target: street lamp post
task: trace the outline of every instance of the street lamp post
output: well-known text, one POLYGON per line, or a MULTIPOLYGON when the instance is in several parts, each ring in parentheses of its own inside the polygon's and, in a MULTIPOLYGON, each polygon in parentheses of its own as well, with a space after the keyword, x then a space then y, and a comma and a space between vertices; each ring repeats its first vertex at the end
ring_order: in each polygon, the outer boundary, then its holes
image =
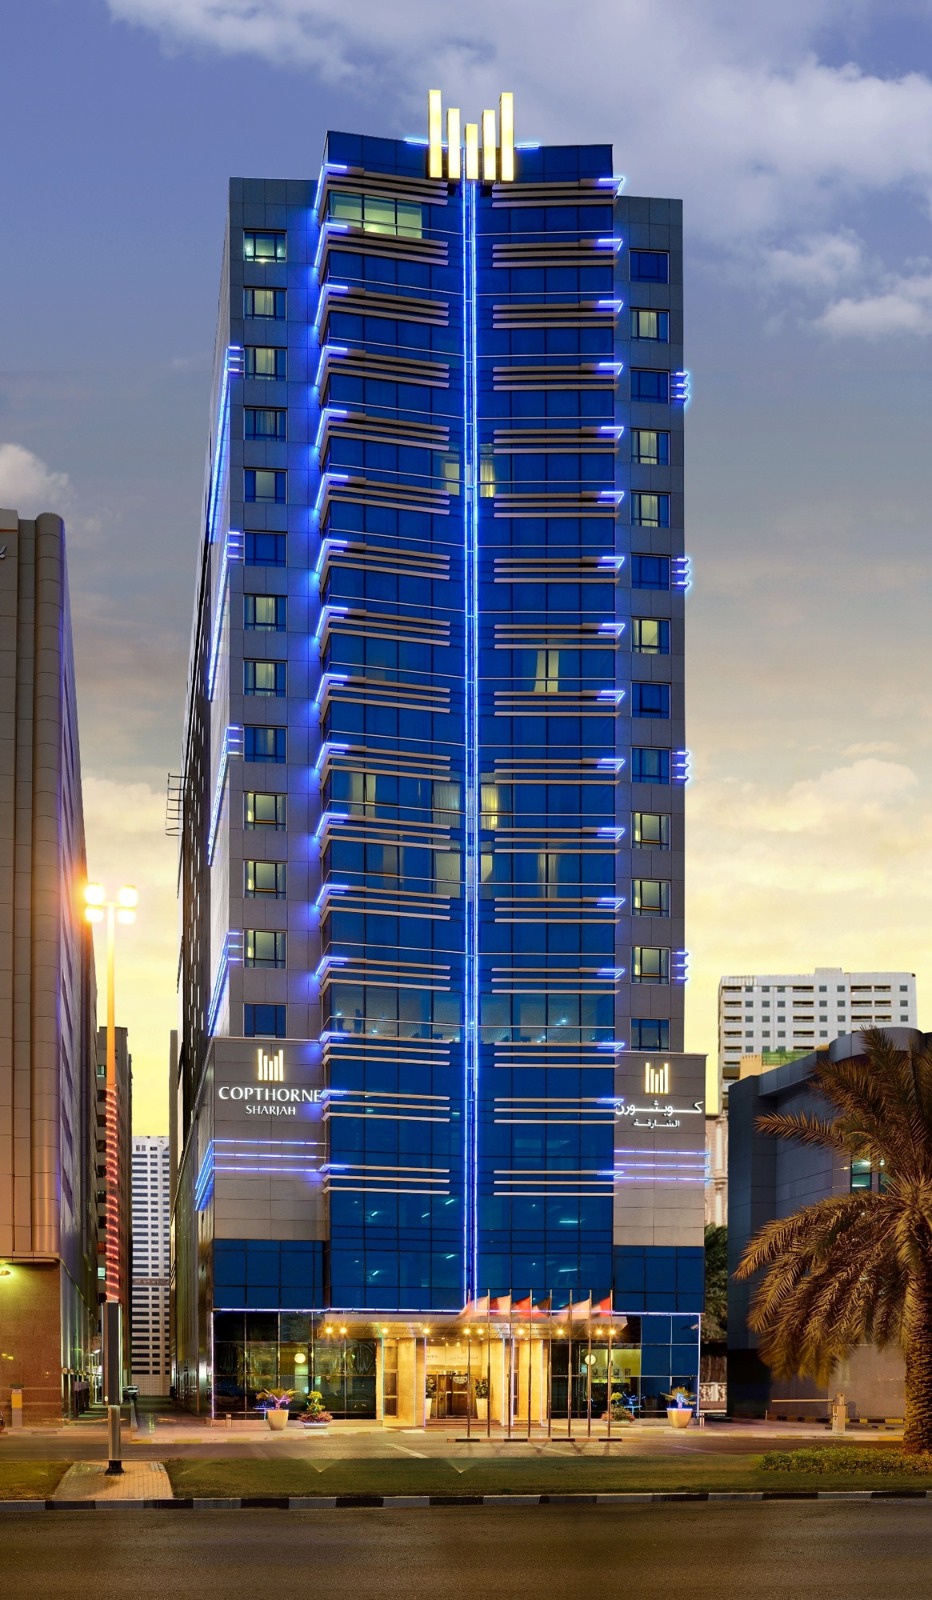
POLYGON ((138 893, 134 887, 124 885, 118 892, 116 900, 108 900, 102 885, 88 884, 85 889, 85 917, 89 923, 98 924, 106 919, 107 979, 105 1164, 106 1168, 105 1251, 105 1299, 102 1322, 102 1343, 104 1394, 108 1415, 108 1474, 117 1475, 123 1472, 121 1443, 122 1367, 120 1181, 119 1108, 116 1062, 115 988, 115 950, 116 924, 126 925, 135 922, 138 893))

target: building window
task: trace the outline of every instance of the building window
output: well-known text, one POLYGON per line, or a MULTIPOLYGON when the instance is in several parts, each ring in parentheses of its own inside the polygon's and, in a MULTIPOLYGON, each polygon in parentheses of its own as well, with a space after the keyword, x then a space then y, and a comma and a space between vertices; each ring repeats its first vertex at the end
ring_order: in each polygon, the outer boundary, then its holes
POLYGON ((329 214, 330 219, 367 232, 414 238, 423 237, 423 208, 420 204, 401 201, 384 196, 354 194, 335 192, 330 195, 329 214))
POLYGON ((245 594, 244 599, 244 627, 248 630, 276 632, 284 632, 286 627, 286 600, 284 596, 260 594, 245 594))
POLYGON ((245 230, 243 236, 243 260, 264 263, 286 260, 286 233, 277 231, 245 230))
POLYGON ((633 817, 632 842, 635 847, 641 848, 670 849, 670 831, 671 819, 670 815, 649 812, 635 811, 633 817))
POLYGON ((635 652, 656 655, 667 655, 670 651, 670 623, 668 619, 634 618, 632 622, 632 647, 635 652))
POLYGON ((245 534, 245 565, 252 566, 284 567, 286 563, 286 537, 283 533, 263 532, 247 532, 245 534))
POLYGON ((285 380, 286 376, 286 350, 280 347, 258 346, 245 346, 245 376, 249 378, 285 380))
POLYGON ((286 420, 287 414, 284 409, 258 408, 247 407, 244 412, 245 420, 245 436, 247 440, 253 439, 277 441, 284 441, 286 437, 286 420))
POLYGON ((669 1021, 665 1019, 653 1019, 633 1018, 631 1022, 631 1047, 636 1050, 652 1051, 669 1050, 670 1028, 669 1021))
POLYGON ((284 932, 260 929, 246 929, 245 934, 245 948, 244 963, 246 967, 285 968, 286 936, 284 932))
POLYGON ((670 561, 668 557, 643 554, 636 554, 631 557, 631 580, 632 588, 668 591, 670 587, 670 561))
POLYGON ((670 719, 670 684, 632 683, 632 716, 670 719))
POLYGON ((632 524, 638 526, 665 528, 670 526, 670 495, 663 493, 652 493, 634 492, 632 496, 632 524))
POLYGON ((669 253, 662 252, 632 249, 630 253, 630 276, 633 281, 660 283, 669 283, 669 253))
POLYGON ((245 660, 244 665, 244 694, 249 695, 271 697, 284 697, 286 692, 286 663, 278 661, 256 660, 245 660))
POLYGON ((286 760, 286 729, 281 727, 246 726, 244 730, 244 760, 249 761, 265 761, 283 765, 286 760))
POLYGON ((669 982, 669 950, 661 947, 635 946, 633 951, 632 974, 632 982, 639 983, 665 984, 669 982))
POLYGON ((257 469, 246 468, 244 472, 244 498, 247 503, 266 503, 285 504, 287 495, 286 486, 287 476, 285 470, 257 469))
POLYGON ((670 462, 670 432, 636 428, 631 431, 631 450, 633 463, 648 466, 668 466, 670 462))
POLYGON ((244 319, 262 318, 284 320, 286 315, 286 291, 282 289, 260 287, 245 287, 244 292, 244 319))
POLYGON ((632 752, 632 782, 655 783, 666 785, 670 783, 670 750, 633 747, 632 752))
POLYGON ((246 791, 244 795, 244 825, 246 829, 269 827, 279 831, 284 831, 286 827, 286 795, 279 793, 246 791))
POLYGON ((634 880, 632 909, 636 915, 660 916, 667 917, 670 913, 670 882, 665 880, 639 878, 634 880))
POLYGON ((248 1004, 244 1005, 244 1037, 267 1037, 282 1038, 286 1037, 286 1009, 285 1005, 248 1004))
POLYGON ((245 896, 250 898, 265 896, 278 899, 285 899, 286 869, 284 862, 245 860, 244 867, 245 896))
POLYGON ((669 342, 669 312, 665 310, 657 310, 642 308, 631 308, 631 339, 649 340, 660 342, 669 342))
POLYGON ((668 371, 634 368, 631 372, 631 400, 647 403, 668 404, 670 396, 670 375, 668 371))

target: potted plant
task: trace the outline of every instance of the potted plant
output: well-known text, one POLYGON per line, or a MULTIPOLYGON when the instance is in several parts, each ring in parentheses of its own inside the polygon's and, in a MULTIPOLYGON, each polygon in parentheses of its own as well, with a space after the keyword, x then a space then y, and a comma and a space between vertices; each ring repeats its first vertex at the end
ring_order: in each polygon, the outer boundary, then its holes
POLYGON ((307 1406, 303 1425, 308 1428, 325 1429, 333 1419, 332 1414, 324 1408, 322 1395, 321 1391, 311 1390, 307 1396, 307 1406))
POLYGON ((432 1414, 432 1410, 434 1395, 436 1391, 436 1378, 432 1376, 426 1377, 425 1392, 425 1419, 429 1420, 432 1414))
POLYGON ((688 1427, 693 1417, 694 1396, 683 1386, 676 1386, 672 1391, 664 1396, 667 1401, 667 1417, 672 1426, 682 1429, 688 1427))
POLYGON ((474 1389, 477 1420, 486 1421, 488 1416, 489 1394, 489 1381, 487 1377, 476 1379, 474 1389))
POLYGON ((631 1424, 634 1420, 634 1413, 630 1397, 623 1391, 619 1389, 612 1389, 610 1399, 610 1413, 612 1421, 631 1424))
POLYGON ((257 1395, 257 1401, 265 1403, 265 1415, 269 1428, 273 1431, 283 1431, 287 1426, 289 1418, 289 1403, 294 1399, 296 1390, 270 1389, 261 1391, 257 1395))

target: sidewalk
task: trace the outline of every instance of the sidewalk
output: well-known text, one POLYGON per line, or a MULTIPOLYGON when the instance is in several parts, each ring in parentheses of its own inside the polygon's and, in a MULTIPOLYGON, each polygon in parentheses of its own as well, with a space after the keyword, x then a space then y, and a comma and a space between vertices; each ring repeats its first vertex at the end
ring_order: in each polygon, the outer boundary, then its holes
POLYGON ((64 1475, 52 1498, 57 1502, 95 1502, 106 1501, 120 1503, 147 1500, 171 1500, 173 1496, 172 1486, 164 1465, 160 1462, 136 1459, 125 1461, 123 1474, 108 1477, 105 1462, 92 1462, 82 1461, 74 1463, 64 1475))

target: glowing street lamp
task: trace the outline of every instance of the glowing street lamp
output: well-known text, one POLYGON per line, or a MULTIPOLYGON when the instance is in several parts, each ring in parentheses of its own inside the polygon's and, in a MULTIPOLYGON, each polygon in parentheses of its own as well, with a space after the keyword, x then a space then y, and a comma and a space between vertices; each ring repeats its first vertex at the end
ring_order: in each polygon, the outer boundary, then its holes
POLYGON ((105 1121, 106 1173, 105 1243, 105 1301, 102 1327, 105 1398, 108 1407, 109 1451, 108 1474, 122 1473, 120 1432, 122 1395, 122 1341, 121 1308, 119 1115, 116 1063, 115 988, 115 954, 116 924, 129 925, 135 921, 138 893, 134 886, 123 885, 113 901, 101 885, 88 883, 84 889, 85 917, 91 925, 106 921, 107 993, 105 1121))

